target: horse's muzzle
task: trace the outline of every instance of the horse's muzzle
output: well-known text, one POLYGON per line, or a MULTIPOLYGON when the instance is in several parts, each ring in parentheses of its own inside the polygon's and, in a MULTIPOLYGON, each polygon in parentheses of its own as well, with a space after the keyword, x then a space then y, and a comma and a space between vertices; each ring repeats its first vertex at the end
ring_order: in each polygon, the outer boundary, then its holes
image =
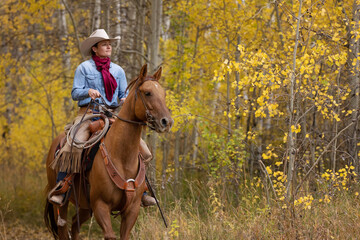
POLYGON ((174 120, 170 117, 171 118, 165 117, 164 117, 154 123, 156 123, 156 126, 154 126, 154 130, 160 133, 167 132, 169 132, 172 127, 174 120))

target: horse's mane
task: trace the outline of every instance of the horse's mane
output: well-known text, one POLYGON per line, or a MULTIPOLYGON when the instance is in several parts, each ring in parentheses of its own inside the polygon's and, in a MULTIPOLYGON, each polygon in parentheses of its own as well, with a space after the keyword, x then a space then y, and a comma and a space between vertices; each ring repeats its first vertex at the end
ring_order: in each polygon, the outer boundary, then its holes
POLYGON ((130 91, 134 86, 139 79, 139 77, 135 77, 137 78, 132 79, 128 85, 126 89, 127 92, 129 90, 130 91))
POLYGON ((136 89, 143 83, 146 81, 150 81, 155 79, 151 76, 146 76, 144 80, 140 85, 140 83, 138 80, 141 78, 139 76, 131 80, 126 89, 127 92, 129 90, 130 91, 134 88, 136 89))

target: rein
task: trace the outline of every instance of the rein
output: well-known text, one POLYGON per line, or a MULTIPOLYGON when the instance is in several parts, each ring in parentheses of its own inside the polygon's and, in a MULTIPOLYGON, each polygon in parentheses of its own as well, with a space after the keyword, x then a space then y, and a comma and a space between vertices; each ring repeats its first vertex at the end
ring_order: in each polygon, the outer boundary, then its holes
MULTIPOLYGON (((104 119, 106 126, 101 134, 95 139, 91 141, 80 142, 75 140, 75 137, 78 130, 83 121, 91 119, 95 117, 102 117, 99 113, 91 116, 85 117, 86 114, 91 105, 91 104, 95 104, 99 106, 104 112, 106 116, 110 117, 115 117, 122 121, 132 124, 135 124, 143 126, 147 125, 150 129, 155 130, 154 123, 155 125, 155 118, 151 114, 149 109, 146 103, 142 92, 140 91, 139 95, 145 109, 146 119, 146 123, 142 121, 135 121, 122 118, 108 110, 111 108, 117 108, 121 105, 111 106, 107 105, 104 97, 100 94, 101 101, 102 99, 103 104, 101 104, 92 99, 89 103, 86 110, 83 115, 79 123, 72 126, 72 127, 67 135, 67 141, 70 142, 71 132, 73 135, 71 142, 71 150, 70 154, 72 154, 72 150, 73 146, 80 148, 88 148, 92 146, 98 142, 106 133, 109 126, 109 122, 107 118, 104 119)), ((138 90, 140 85, 135 88, 135 102, 138 95, 138 90)))
MULTIPOLYGON (((142 92, 139 93, 139 94, 143 104, 144 108, 145 108, 146 120, 147 123, 138 121, 134 121, 122 118, 115 114, 110 111, 109 112, 109 108, 116 108, 120 106, 120 104, 117 105, 113 107, 106 104, 106 103, 102 95, 100 97, 103 103, 104 104, 101 104, 93 100, 89 103, 89 107, 91 103, 94 103, 104 110, 105 113, 110 116, 115 117, 122 121, 133 124, 141 125, 143 126, 147 125, 150 129, 155 130, 153 123, 155 122, 155 118, 151 115, 150 111, 144 99, 142 92), (148 124, 151 123, 153 124, 148 124)), ((138 94, 138 86, 135 90, 135 101, 138 94)))
POLYGON ((94 103, 104 110, 104 112, 108 115, 112 115, 110 116, 115 117, 122 121, 133 124, 141 125, 145 126, 146 124, 147 123, 135 121, 125 119, 120 117, 116 114, 115 114, 108 110, 111 108, 116 108, 120 106, 120 104, 114 107, 112 107, 106 104, 105 100, 104 100, 103 96, 100 96, 103 102, 103 104, 101 104, 93 100, 88 104, 94 103))
MULTIPOLYGON (((103 99, 103 103, 105 104, 101 104, 92 100, 95 104, 102 108, 106 114, 107 115, 111 115, 111 117, 115 117, 120 120, 124 122, 140 125, 144 126, 147 124, 143 122, 134 121, 119 117, 118 115, 109 111, 110 106, 105 103, 103 99)), ((102 96, 99 98, 104 99, 102 96)), ((118 107, 121 105, 116 106, 118 107)), ((91 103, 92 102, 88 103, 91 104, 91 103)))

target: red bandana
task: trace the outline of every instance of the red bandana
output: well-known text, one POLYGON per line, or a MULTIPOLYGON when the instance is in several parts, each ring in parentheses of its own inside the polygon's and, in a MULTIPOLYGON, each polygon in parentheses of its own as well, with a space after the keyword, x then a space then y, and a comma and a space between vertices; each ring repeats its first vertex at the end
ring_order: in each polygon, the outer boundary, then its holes
POLYGON ((103 58, 101 58, 95 55, 92 56, 98 71, 101 72, 103 79, 105 90, 107 100, 111 102, 116 88, 117 88, 117 83, 115 79, 109 71, 110 63, 111 61, 109 57, 103 58))

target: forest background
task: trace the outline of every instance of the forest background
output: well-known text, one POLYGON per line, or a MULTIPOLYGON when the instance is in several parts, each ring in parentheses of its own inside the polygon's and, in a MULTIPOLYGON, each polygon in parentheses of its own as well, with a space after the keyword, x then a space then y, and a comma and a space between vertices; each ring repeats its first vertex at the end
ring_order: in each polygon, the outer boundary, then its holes
MULTIPOLYGON (((121 35, 121 41, 113 47, 112 61, 124 68, 128 81, 137 75, 142 65, 147 63, 153 73, 159 66, 163 66, 162 85, 167 89, 167 102, 176 123, 170 133, 159 135, 149 130, 143 134, 154 155, 149 173, 170 226, 166 229, 156 208, 142 209, 132 234, 133 239, 351 239, 359 237, 360 226, 358 174, 360 170, 359 159, 360 49, 359 42, 360 0, 245 0, 241 1, 229 0, 106 0, 3 0, 0 9, 1 35, 0 82, 0 131, 1 135, 0 156, 0 239, 50 239, 41 218, 45 199, 43 191, 46 184, 45 159, 51 141, 77 113, 77 106, 70 96, 75 68, 85 59, 79 52, 79 43, 91 34, 94 29, 103 28, 112 36, 121 35)), ((102 233, 93 219, 82 230, 83 239, 98 239, 102 233)), ((119 220, 114 218, 114 225, 118 230, 119 220)))

